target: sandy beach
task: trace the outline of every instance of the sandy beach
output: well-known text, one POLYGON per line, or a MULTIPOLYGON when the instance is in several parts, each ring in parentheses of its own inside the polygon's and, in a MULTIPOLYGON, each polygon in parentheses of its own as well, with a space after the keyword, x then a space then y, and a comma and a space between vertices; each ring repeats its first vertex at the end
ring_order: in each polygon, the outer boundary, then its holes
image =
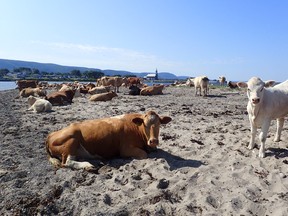
POLYGON ((121 87, 118 96, 107 102, 90 102, 87 96, 74 99, 72 105, 62 106, 53 106, 53 112, 36 114, 28 110, 27 98, 15 98, 19 94, 18 90, 0 91, 0 215, 128 215, 181 215, 268 215, 283 216, 288 214, 288 124, 285 122, 281 140, 278 144, 273 141, 276 130, 276 121, 272 121, 266 144, 266 158, 258 158, 258 148, 251 150, 247 148, 250 136, 250 127, 246 107, 248 101, 245 90, 232 90, 228 88, 212 88, 208 97, 194 96, 194 88, 184 87, 164 87, 163 95, 151 96, 127 96, 128 89, 121 87), (170 116, 173 120, 160 128, 160 144, 157 151, 150 153, 148 159, 141 160, 117 158, 99 163, 98 173, 62 168, 56 170, 48 160, 44 143, 48 134, 67 126, 73 122, 112 116, 135 112, 143 113, 153 109, 160 115, 170 116))

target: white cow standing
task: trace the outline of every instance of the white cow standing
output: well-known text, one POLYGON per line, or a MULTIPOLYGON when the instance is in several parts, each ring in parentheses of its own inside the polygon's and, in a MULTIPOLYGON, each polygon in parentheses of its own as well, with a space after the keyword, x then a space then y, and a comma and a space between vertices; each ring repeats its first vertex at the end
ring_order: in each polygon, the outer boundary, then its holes
POLYGON ((265 88, 271 86, 276 82, 274 81, 269 81, 263 82, 260 78, 252 77, 247 83, 243 82, 236 83, 241 87, 247 87, 247 93, 249 101, 248 100, 247 111, 248 111, 251 128, 251 135, 250 142, 248 148, 253 149, 255 145, 255 138, 257 130, 257 127, 261 127, 261 132, 259 137, 261 144, 259 151, 259 157, 265 157, 265 143, 268 131, 272 119, 277 119, 277 129, 274 141, 279 142, 284 122, 284 118, 288 113, 288 80, 273 87, 265 88))
POLYGON ((204 96, 207 96, 208 94, 209 84, 209 80, 207 76, 201 76, 194 78, 195 94, 196 97, 197 95, 198 89, 199 91, 199 95, 202 96, 201 92, 203 91, 204 96))

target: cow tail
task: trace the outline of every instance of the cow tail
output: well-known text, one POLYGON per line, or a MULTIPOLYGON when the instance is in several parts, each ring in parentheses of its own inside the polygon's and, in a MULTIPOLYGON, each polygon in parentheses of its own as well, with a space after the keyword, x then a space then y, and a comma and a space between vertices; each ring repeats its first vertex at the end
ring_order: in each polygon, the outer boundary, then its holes
POLYGON ((61 161, 57 158, 53 157, 53 156, 50 151, 48 144, 48 137, 45 143, 46 147, 46 151, 48 155, 48 160, 52 163, 54 167, 59 168, 57 167, 61 167, 61 161))

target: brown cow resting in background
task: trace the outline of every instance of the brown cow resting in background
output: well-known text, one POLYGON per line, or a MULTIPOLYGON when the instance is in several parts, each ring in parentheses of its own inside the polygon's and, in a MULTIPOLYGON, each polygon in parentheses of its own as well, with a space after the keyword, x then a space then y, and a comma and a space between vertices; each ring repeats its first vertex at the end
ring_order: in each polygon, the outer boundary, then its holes
POLYGON ((139 159, 143 159, 147 158, 147 154, 145 150, 148 146, 155 148, 159 143, 159 135, 160 125, 169 123, 172 118, 165 116, 160 116, 153 111, 150 111, 145 114, 140 114, 136 113, 100 119, 82 121, 84 122, 73 123, 69 126, 61 130, 49 134, 46 140, 46 147, 50 162, 55 166, 68 167, 76 169, 93 169, 94 167, 91 163, 76 161, 78 159, 107 159, 119 156, 124 157, 130 157, 139 159))
POLYGON ((155 86, 150 86, 142 88, 140 92, 140 95, 159 95, 163 94, 164 85, 153 85, 155 86))
POLYGON ((107 101, 112 100, 112 98, 119 96, 113 91, 109 91, 111 92, 108 92, 97 94, 92 95, 89 99, 91 101, 107 101))
POLYGON ((36 88, 38 84, 38 80, 17 80, 16 83, 18 87, 19 91, 20 91, 25 88, 30 88, 28 87, 32 88, 36 88))
POLYGON ((69 90, 65 91, 60 91, 51 93, 44 98, 49 101, 52 105, 62 105, 71 104, 75 93, 75 90, 69 90))
POLYGON ((235 89, 239 87, 238 86, 236 82, 231 82, 230 80, 227 84, 231 89, 235 89))
POLYGON ((41 97, 42 95, 43 97, 47 95, 47 91, 44 89, 37 87, 39 88, 32 88, 28 87, 30 88, 25 88, 20 91, 19 96, 22 97, 36 96, 37 95, 41 97))

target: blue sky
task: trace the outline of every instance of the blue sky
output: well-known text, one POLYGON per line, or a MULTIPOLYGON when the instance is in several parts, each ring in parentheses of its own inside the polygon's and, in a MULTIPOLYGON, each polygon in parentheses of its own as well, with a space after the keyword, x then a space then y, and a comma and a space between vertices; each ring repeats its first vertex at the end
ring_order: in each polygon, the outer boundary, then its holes
POLYGON ((253 76, 258 76, 265 80, 271 79, 282 81, 288 79, 288 1, 284 0, 152 0, 29 0, 22 1, 15 0, 0 0, 0 26, 1 30, 0 51, 0 58, 48 63, 104 69, 126 70, 133 72, 154 72, 157 68, 159 72, 169 72, 179 75, 191 76, 206 75, 212 79, 222 75, 226 76, 228 80, 247 80, 253 76))

